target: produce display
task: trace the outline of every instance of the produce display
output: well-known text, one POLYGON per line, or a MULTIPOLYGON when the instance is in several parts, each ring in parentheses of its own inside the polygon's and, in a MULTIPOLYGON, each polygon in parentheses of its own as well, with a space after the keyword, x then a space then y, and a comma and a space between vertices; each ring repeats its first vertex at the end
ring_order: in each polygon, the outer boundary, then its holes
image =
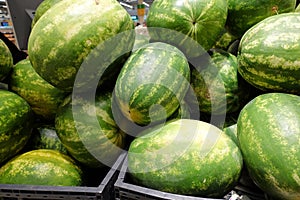
POLYGON ((227 199, 229 193, 243 195, 251 200, 300 200, 300 144, 299 140, 300 130, 300 22, 299 1, 293 0, 278 1, 204 0, 154 0, 149 8, 144 26, 134 27, 134 23, 126 9, 116 0, 46 0, 38 8, 28 40, 28 58, 12 65, 12 57, 7 46, 0 42, 0 184, 46 186, 94 186, 100 183, 92 173, 99 174, 109 171, 119 156, 127 153, 126 183, 168 194, 180 195, 193 199, 227 199), (259 198, 251 198, 251 193, 260 192, 259 198), (241 190, 240 183, 247 189, 241 190))

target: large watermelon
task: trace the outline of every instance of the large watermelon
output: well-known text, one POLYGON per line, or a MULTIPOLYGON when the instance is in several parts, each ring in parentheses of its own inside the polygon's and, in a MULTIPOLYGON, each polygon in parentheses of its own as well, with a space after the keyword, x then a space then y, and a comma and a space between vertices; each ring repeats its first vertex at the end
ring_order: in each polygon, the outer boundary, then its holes
POLYGON ((29 37, 28 46, 28 50, 29 58, 32 63, 33 67, 41 77, 51 84, 60 89, 68 91, 72 91, 75 80, 80 79, 76 83, 77 89, 87 90, 88 86, 93 89, 97 87, 96 83, 100 80, 99 84, 103 82, 101 78, 107 78, 108 75, 112 76, 119 72, 123 62, 124 57, 127 57, 134 43, 134 24, 128 12, 115 0, 64 0, 53 5, 51 9, 44 13, 34 26, 29 37), (103 75, 104 71, 109 69, 109 73, 103 75), (80 68, 80 75, 76 75, 80 68))
POLYGON ((295 200, 300 198, 300 141, 300 97, 296 95, 283 93, 266 93, 258 96, 248 103, 242 110, 238 119, 237 126, 237 133, 238 139, 243 156, 245 162, 250 176, 259 187, 268 194, 275 199, 295 200))
POLYGON ((226 0, 155 0, 149 9, 147 17, 147 26, 150 27, 149 32, 152 40, 170 43, 181 49, 185 53, 191 55, 198 52, 192 52, 195 50, 189 38, 197 42, 204 50, 208 50, 214 45, 225 25, 227 14, 227 4, 226 0), (184 34, 176 34, 176 32, 184 34))
POLYGON ((115 122, 112 114, 111 105, 111 100, 112 96, 110 91, 103 93, 97 93, 95 99, 91 100, 82 95, 82 97, 73 95, 69 97, 63 102, 58 111, 55 121, 55 126, 57 134, 59 138, 69 153, 73 157, 81 163, 86 166, 95 168, 113 164, 122 151, 122 149, 125 145, 125 135, 119 128, 115 122))
POLYGON ((296 0, 274 0, 270 1, 258 0, 228 0, 228 14, 225 28, 229 31, 228 32, 237 37, 241 37, 247 30, 257 23, 270 16, 288 12, 293 12, 296 4, 296 0))
POLYGON ((173 46, 165 43, 156 42, 147 44, 141 47, 132 54, 126 62, 119 75, 117 80, 114 92, 114 96, 117 105, 125 116, 131 121, 141 125, 147 125, 152 122, 154 123, 163 120, 165 120, 177 110, 189 87, 190 73, 189 63, 183 53, 173 46))
POLYGON ((10 50, 3 40, 0 39, 0 61, 1 59, 0 68, 0 81, 3 81, 9 74, 13 66, 13 57, 10 51, 10 50))
POLYGON ((22 154, 17 156, 10 160, 4 165, 0 169, 0 184, 20 184, 39 185, 62 186, 78 186, 82 184, 82 172, 78 165, 75 162, 75 161, 68 156, 55 150, 43 149, 38 150, 33 150, 22 154))
POLYGON ((58 106, 61 104, 64 98, 69 94, 53 86, 47 82, 40 76, 36 72, 33 68, 28 58, 17 63, 16 63, 11 74, 10 79, 10 84, 9 82, 10 89, 25 99, 30 105, 35 114, 44 119, 49 120, 54 120, 58 106))
POLYGON ((219 198, 228 193, 237 182, 241 171, 243 162, 241 152, 235 143, 225 134, 219 129, 211 124, 196 120, 186 119, 178 119, 180 120, 171 121, 164 125, 145 130, 141 135, 133 140, 128 151, 128 170, 135 183, 142 186, 172 193, 206 197, 217 197, 219 198))
POLYGON ((299 27, 300 19, 300 13, 292 12, 269 17, 254 26, 244 34, 240 42, 238 56, 239 65, 238 70, 243 78, 251 84, 262 90, 269 91, 276 91, 300 94, 300 56, 299 58, 300 50, 300 25, 299 27))
POLYGON ((28 103, 22 98, 16 94, 12 92, 5 90, 0 90, 0 163, 6 161, 10 158, 15 155, 23 149, 31 135, 32 115, 32 111, 28 103))

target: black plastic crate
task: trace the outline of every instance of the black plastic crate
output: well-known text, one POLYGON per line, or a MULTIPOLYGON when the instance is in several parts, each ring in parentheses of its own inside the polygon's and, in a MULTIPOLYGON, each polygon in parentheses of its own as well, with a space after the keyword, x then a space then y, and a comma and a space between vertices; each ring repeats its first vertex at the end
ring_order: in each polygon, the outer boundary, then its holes
POLYGON ((112 167, 104 170, 101 176, 97 173, 91 172, 90 178, 95 180, 93 184, 99 184, 94 186, 46 186, 24 185, 0 184, 0 200, 29 200, 34 199, 63 200, 61 199, 68 200, 106 200, 115 199, 114 190, 114 184, 117 179, 121 167, 125 157, 126 157, 126 152, 123 152, 118 158, 112 167))
POLYGON ((128 167, 127 159, 127 155, 120 170, 118 177, 114 185, 115 193, 115 198, 118 200, 266 200, 267 198, 265 194, 261 191, 256 188, 248 188, 243 185, 239 185, 232 191, 226 195, 221 199, 206 198, 200 197, 182 195, 165 192, 159 191, 154 189, 146 188, 142 186, 136 185, 132 182, 127 171, 127 165, 128 167))

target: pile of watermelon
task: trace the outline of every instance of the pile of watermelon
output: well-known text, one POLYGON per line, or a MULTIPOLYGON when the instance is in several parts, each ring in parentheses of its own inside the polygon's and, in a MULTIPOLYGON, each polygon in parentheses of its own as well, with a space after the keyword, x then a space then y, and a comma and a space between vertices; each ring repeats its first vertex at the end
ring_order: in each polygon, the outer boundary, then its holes
POLYGON ((155 0, 150 6, 145 27, 136 27, 127 11, 115 0, 45 0, 37 9, 28 42, 28 58, 13 65, 12 56, 4 43, 0 43, 1 52, 0 77, 1 84, 0 97, 0 184, 60 185, 77 186, 90 184, 85 181, 85 172, 91 169, 100 171, 112 166, 122 152, 128 152, 128 173, 133 184, 175 194, 209 198, 222 198, 247 178, 249 187, 256 187, 264 193, 266 198, 295 200, 300 198, 300 11, 297 0, 274 1, 212 0, 155 0))

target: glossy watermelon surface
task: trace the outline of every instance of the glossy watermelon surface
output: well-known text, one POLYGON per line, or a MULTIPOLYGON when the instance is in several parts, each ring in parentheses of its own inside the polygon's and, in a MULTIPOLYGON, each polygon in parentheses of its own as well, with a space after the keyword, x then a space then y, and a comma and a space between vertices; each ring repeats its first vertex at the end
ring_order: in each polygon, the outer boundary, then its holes
POLYGON ((238 139, 245 163, 249 172, 250 176, 253 180, 262 190, 275 199, 300 199, 300 184, 299 180, 300 172, 300 149, 299 145, 300 133, 300 97, 296 95, 284 93, 266 93, 258 96, 248 103, 242 110, 239 116, 237 124, 237 133, 238 139))

